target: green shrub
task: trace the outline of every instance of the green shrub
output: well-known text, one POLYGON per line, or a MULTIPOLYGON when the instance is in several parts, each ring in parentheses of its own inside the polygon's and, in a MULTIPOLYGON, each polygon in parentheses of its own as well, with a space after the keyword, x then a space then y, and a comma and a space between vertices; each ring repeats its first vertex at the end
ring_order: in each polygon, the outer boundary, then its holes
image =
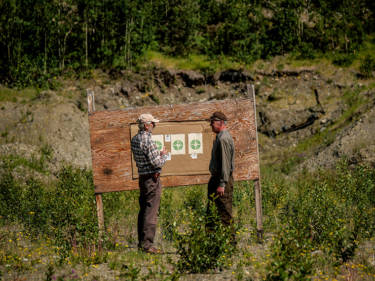
POLYGON ((161 226, 162 231, 163 239, 166 239, 167 241, 171 241, 173 240, 174 230, 175 226, 176 228, 176 214, 173 207, 171 203, 172 201, 172 193, 170 189, 168 190, 164 190, 161 202, 160 210, 161 226))
POLYGON ((132 190, 134 191, 120 192, 111 192, 102 194, 104 209, 104 217, 109 218, 118 219, 124 216, 133 215, 138 212, 131 208, 126 207, 138 201, 139 194, 139 190, 132 190))
MULTIPOLYGON (((334 173, 324 172, 313 174, 304 173, 295 183, 296 188, 292 190, 290 185, 289 190, 285 196, 281 195, 285 199, 278 217, 282 226, 281 230, 277 231, 274 242, 271 247, 272 253, 272 260, 269 266, 268 280, 301 280, 308 279, 313 272, 311 264, 318 263, 313 255, 313 251, 319 251, 324 257, 326 265, 339 265, 352 259, 361 240, 371 237, 375 232, 375 214, 374 210, 375 204, 375 172, 373 168, 361 165, 352 168, 345 162, 339 164, 334 173)), ((265 198, 267 203, 270 199, 267 191, 265 198)))
POLYGON ((96 244, 98 232, 92 173, 85 170, 76 169, 71 167, 66 167, 62 168, 58 175, 58 181, 53 186, 47 186, 31 176, 24 179, 25 183, 20 183, 13 175, 13 169, 20 165, 18 157, 4 159, 3 164, 0 170, 0 215, 8 222, 22 223, 29 233, 35 237, 39 235, 45 235, 50 237, 54 241, 55 245, 59 246, 63 255, 68 255, 71 249, 84 248, 96 244))
POLYGON ((234 186, 233 193, 233 207, 241 207, 243 204, 248 210, 250 202, 254 199, 254 189, 253 182, 251 181, 244 181, 240 182, 236 182, 234 186))
POLYGON ((212 203, 211 214, 201 215, 191 209, 186 211, 186 215, 187 225, 182 225, 180 231, 175 231, 175 244, 179 258, 177 265, 177 269, 181 272, 202 273, 214 268, 225 268, 228 264, 228 262, 235 249, 233 242, 233 228, 224 226, 219 218, 214 204, 212 203))
POLYGON ((20 206, 22 202, 22 188, 20 184, 16 181, 9 168, 9 166, 5 165, 0 172, 0 214, 1 218, 5 219, 5 221, 15 221, 19 216, 19 208, 15 208, 15 206, 20 206))
POLYGON ((339 66, 346 67, 350 66, 353 62, 355 58, 356 57, 352 54, 336 54, 333 59, 332 62, 334 64, 339 66))
POLYGON ((361 61, 360 70, 361 74, 366 78, 368 78, 372 77, 372 72, 375 71, 375 60, 372 56, 368 55, 361 61))
POLYGON ((375 170, 371 167, 363 165, 359 165, 353 168, 348 167, 348 163, 343 161, 337 168, 334 190, 336 194, 339 194, 344 205, 345 211, 345 218, 349 220, 354 232, 363 237, 371 237, 375 232, 375 170))
POLYGON ((53 198, 54 195, 39 181, 32 178, 27 180, 24 190, 24 195, 23 197, 27 200, 23 200, 21 205, 22 207, 22 219, 25 226, 35 237, 40 233, 49 233, 50 223, 51 218, 49 214, 51 213, 51 209, 50 198, 53 198))
POLYGON ((183 203, 183 208, 188 209, 194 210, 195 213, 200 216, 204 216, 206 212, 206 200, 207 194, 206 192, 207 186, 193 186, 195 187, 189 189, 185 195, 185 199, 183 203))
MULTIPOLYGON (((262 184, 262 201, 264 208, 264 213, 270 213, 275 210, 277 210, 282 207, 287 199, 287 194, 290 187, 286 181, 282 176, 281 172, 273 168, 270 170, 262 170, 262 176, 265 180, 262 184)), ((254 197, 249 197, 252 198, 254 197)))
POLYGON ((151 94, 150 96, 151 100, 152 100, 157 104, 159 105, 160 103, 160 98, 155 94, 151 94))
POLYGON ((315 59, 316 57, 316 50, 314 50, 314 47, 312 43, 301 43, 301 48, 300 46, 299 54, 297 57, 297 59, 315 59))
POLYGON ((270 249, 272 253, 271 256, 272 261, 270 263, 267 267, 268 273, 265 280, 310 280, 309 276, 313 271, 313 261, 310 254, 312 248, 308 239, 302 239, 301 231, 292 227, 290 228, 285 224, 282 229, 276 235, 270 249))
POLYGON ((58 175, 58 180, 54 196, 51 203, 51 225, 54 230, 55 241, 58 245, 62 246, 64 250, 69 250, 73 247, 84 247, 96 242, 98 233, 98 229, 94 196, 94 188, 93 184, 92 173, 85 170, 75 169, 71 167, 63 167, 58 175))

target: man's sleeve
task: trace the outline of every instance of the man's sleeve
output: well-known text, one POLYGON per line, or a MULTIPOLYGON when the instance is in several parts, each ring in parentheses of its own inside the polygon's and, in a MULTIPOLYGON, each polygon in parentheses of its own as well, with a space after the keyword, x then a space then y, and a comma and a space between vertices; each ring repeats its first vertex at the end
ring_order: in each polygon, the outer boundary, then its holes
POLYGON ((157 148, 155 143, 154 142, 150 140, 145 147, 146 149, 146 151, 145 152, 149 159, 152 166, 156 168, 162 168, 166 161, 166 157, 161 156, 160 153, 157 148))
POLYGON ((219 186, 224 187, 229 180, 230 175, 231 171, 231 161, 232 157, 231 153, 231 146, 229 142, 225 139, 224 139, 220 141, 221 163, 221 173, 219 186))

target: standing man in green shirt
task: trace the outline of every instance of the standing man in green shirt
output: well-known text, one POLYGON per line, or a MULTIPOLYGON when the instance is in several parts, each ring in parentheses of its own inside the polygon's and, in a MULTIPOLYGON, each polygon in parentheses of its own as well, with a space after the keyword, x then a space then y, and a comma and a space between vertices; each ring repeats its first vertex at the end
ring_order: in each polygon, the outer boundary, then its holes
POLYGON ((233 220, 232 213, 233 184, 234 182, 233 178, 234 164, 234 142, 226 126, 227 124, 227 118, 223 112, 215 112, 209 119, 212 130, 216 135, 216 138, 213 144, 209 169, 211 177, 208 184, 208 196, 209 202, 207 212, 209 212, 210 204, 214 201, 223 224, 228 226, 232 224, 233 220))

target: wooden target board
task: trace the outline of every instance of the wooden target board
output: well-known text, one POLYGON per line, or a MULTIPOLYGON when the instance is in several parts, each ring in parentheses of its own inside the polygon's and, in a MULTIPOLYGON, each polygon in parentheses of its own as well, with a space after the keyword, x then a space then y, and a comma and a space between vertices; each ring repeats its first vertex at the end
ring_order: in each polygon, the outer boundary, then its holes
POLYGON ((135 135, 138 129, 135 123, 140 114, 149 113, 160 120, 153 132, 153 139, 159 148, 163 144, 171 154, 162 171, 161 178, 163 187, 202 184, 206 184, 209 179, 208 165, 211 155, 212 143, 216 135, 212 133, 207 119, 216 111, 222 111, 229 119, 227 127, 233 138, 235 146, 235 166, 234 177, 235 181, 244 180, 259 180, 259 163, 256 125, 255 106, 253 98, 236 99, 187 104, 132 108, 116 111, 97 111, 89 114, 90 135, 95 192, 100 193, 138 189, 138 175, 132 155, 130 145, 131 137, 135 135))

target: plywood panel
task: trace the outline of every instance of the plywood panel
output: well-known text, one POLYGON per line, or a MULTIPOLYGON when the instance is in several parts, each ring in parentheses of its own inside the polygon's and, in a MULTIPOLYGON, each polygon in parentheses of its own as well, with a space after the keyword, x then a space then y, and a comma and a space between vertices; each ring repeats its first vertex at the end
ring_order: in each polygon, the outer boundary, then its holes
MULTIPOLYGON (((207 121, 181 121, 179 122, 162 122, 157 124, 152 133, 153 136, 161 137, 162 141, 168 152, 171 152, 170 160, 167 160, 162 170, 161 176, 182 175, 208 175, 209 173, 208 168, 211 156, 212 145, 215 137, 207 121), (202 138, 199 142, 201 150, 201 153, 189 153, 189 134, 192 133, 201 134, 202 138), (173 154, 172 146, 173 146, 173 135, 183 136, 185 144, 181 149, 181 154, 173 154), (166 140, 168 135, 170 141, 166 140)), ((138 171, 134 159, 132 159, 132 169, 133 179, 138 178, 138 171)), ((138 133, 138 124, 130 124, 131 138, 138 133)))
MULTIPOLYGON (((130 147, 131 127, 141 113, 150 113, 160 120, 162 124, 170 122, 179 122, 187 124, 192 121, 207 120, 214 111, 223 111, 228 118, 228 128, 234 140, 235 146, 235 169, 234 176, 235 180, 254 180, 259 178, 259 168, 256 135, 256 128, 253 99, 247 98, 199 103, 150 107, 130 108, 120 111, 105 111, 95 112, 89 115, 90 134, 95 191, 97 193, 138 189, 138 181, 133 174, 132 159, 130 147)), ((190 174, 187 169, 185 176, 180 169, 177 176, 167 172, 161 179, 164 187, 208 183, 209 174, 190 174)), ((211 133, 214 139, 215 134, 211 133)))

